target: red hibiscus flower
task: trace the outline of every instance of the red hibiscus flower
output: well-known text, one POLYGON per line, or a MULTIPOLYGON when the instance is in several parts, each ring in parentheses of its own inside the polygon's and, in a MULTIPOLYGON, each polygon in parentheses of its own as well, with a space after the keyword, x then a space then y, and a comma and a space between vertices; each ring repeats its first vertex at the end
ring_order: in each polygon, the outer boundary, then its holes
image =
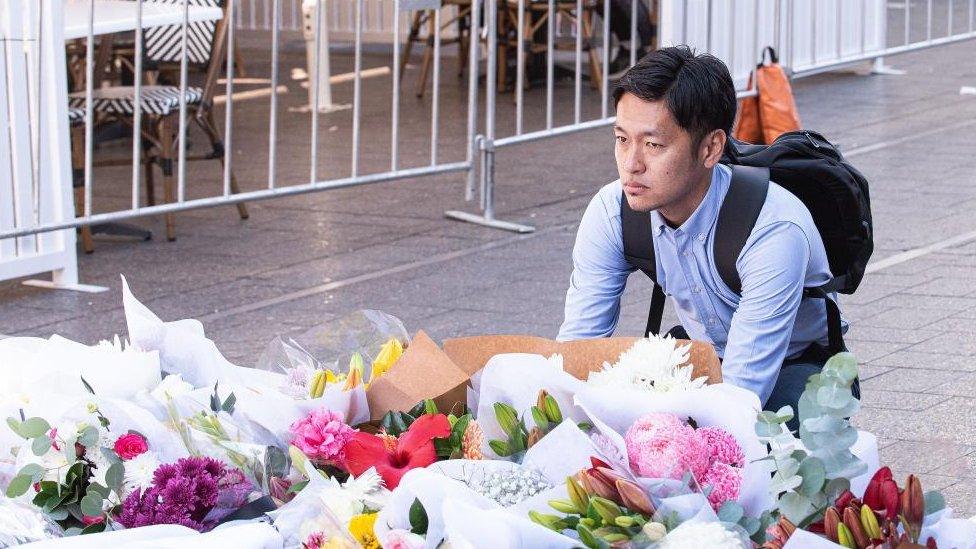
POLYGON ((147 451, 148 447, 145 438, 135 432, 131 432, 119 437, 114 444, 114 449, 117 455, 123 460, 129 460, 147 451))
POLYGON ((893 478, 890 468, 886 466, 879 469, 874 475, 867 486, 863 499, 863 503, 867 505, 872 509, 876 511, 885 513, 885 518, 889 520, 893 520, 898 516, 899 506, 899 488, 893 478))
POLYGON ((374 466, 390 490, 396 488, 404 474, 411 469, 428 466, 438 460, 433 439, 449 437, 451 430, 450 424, 445 414, 428 414, 422 416, 413 422, 407 431, 398 438, 392 448, 388 448, 383 437, 357 431, 344 447, 344 466, 349 473, 357 476, 374 466))

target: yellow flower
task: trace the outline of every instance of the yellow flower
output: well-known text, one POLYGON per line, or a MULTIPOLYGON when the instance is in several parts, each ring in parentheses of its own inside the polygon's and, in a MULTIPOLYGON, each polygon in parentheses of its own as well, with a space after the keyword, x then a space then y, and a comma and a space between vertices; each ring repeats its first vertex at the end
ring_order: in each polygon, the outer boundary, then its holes
POLYGON ((402 343, 397 338, 392 338, 382 345, 379 355, 372 364, 371 374, 369 383, 371 383, 387 372, 403 354, 404 350, 402 343))
POLYGON ((354 389, 361 383, 363 376, 363 361, 362 356, 358 353, 354 353, 350 360, 348 376, 345 379, 344 391, 348 391, 354 389))
POLYGON ((345 538, 337 536, 334 536, 327 541, 319 545, 318 549, 354 549, 355 546, 345 538))
POLYGON ((349 531, 364 549, 380 549, 380 545, 374 532, 374 526, 379 513, 368 513, 353 516, 349 524, 349 531))

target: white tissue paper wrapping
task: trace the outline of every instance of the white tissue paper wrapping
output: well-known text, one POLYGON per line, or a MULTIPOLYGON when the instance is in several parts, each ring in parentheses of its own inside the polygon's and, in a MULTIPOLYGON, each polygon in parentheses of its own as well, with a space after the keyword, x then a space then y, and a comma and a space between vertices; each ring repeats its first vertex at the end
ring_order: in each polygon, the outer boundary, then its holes
POLYGON ((120 547, 146 549, 181 549, 223 547, 238 549, 279 549, 283 546, 281 537, 270 524, 258 522, 226 524, 210 532, 201 534, 189 528, 176 525, 158 525, 115 531, 41 541, 21 546, 26 548, 37 549, 101 549, 107 547, 120 547))
MULTIPOLYGON (((551 499, 566 498, 565 478, 590 465, 589 458, 595 451, 588 437, 572 422, 566 421, 558 426, 526 452, 522 466, 536 470, 553 486, 512 507, 504 508, 494 501, 480 494, 468 485, 493 472, 517 468, 517 464, 500 460, 451 460, 438 462, 424 469, 415 469, 406 474, 393 494, 390 502, 380 513, 375 527, 379 540, 392 529, 410 529, 409 507, 418 498, 428 514, 429 524, 426 547, 436 548, 449 529, 476 543, 479 539, 470 537, 482 531, 483 524, 494 523, 500 536, 512 535, 514 540, 521 540, 516 546, 535 547, 534 542, 543 543, 537 546, 569 547, 579 543, 528 520, 528 511, 552 512, 547 503, 551 499), (491 512, 475 514, 453 513, 454 508, 464 505, 491 512)), ((480 547, 495 546, 478 543, 473 546, 480 547)), ((449 538, 453 545, 456 539, 449 538)))
POLYGON ((743 482, 738 501, 749 515, 757 516, 774 504, 768 490, 770 479, 770 468, 768 462, 756 462, 767 454, 755 433, 755 421, 760 408, 759 398, 753 392, 728 384, 722 383, 691 390, 651 394, 645 391, 585 387, 576 397, 576 402, 587 414, 599 431, 605 435, 614 448, 607 449, 618 456, 605 456, 626 468, 626 449, 623 436, 632 424, 643 415, 656 412, 671 413, 683 418, 692 417, 700 427, 710 426, 721 427, 734 436, 744 451, 746 464, 743 473, 743 482))
POLYGON ((469 408, 476 411, 475 416, 484 433, 483 453, 487 456, 496 456, 487 444, 489 440, 507 438, 496 420, 493 408, 495 403, 509 404, 532 426, 530 408, 535 405, 540 391, 544 389, 556 400, 565 419, 578 422, 585 420, 585 415, 573 405, 573 396, 584 386, 583 382, 564 371, 562 357, 557 355, 547 358, 537 354, 510 353, 496 355, 490 359, 482 370, 472 377, 472 387, 469 393, 469 408))

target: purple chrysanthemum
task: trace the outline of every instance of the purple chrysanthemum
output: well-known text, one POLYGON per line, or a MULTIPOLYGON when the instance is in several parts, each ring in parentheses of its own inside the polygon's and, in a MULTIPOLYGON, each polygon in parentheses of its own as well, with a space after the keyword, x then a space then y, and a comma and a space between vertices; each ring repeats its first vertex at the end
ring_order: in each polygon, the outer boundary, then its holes
POLYGON ((181 458, 175 464, 165 464, 158 467, 154 474, 152 486, 147 489, 134 491, 125 499, 119 518, 119 523, 128 528, 158 524, 179 524, 202 532, 211 528, 218 520, 242 504, 253 487, 238 469, 228 469, 223 463, 208 457, 181 458), (219 504, 220 509, 219 516, 211 516, 219 504))

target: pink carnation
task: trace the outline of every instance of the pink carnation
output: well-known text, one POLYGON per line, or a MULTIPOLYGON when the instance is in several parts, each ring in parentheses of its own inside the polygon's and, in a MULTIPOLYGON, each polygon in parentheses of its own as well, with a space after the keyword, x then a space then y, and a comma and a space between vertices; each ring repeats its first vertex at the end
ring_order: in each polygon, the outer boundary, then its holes
POLYGON ((304 418, 297 421, 290 426, 292 437, 291 442, 312 460, 318 462, 327 462, 342 460, 345 445, 352 438, 354 431, 349 425, 345 424, 341 415, 335 412, 325 409, 312 412, 304 418))
POLYGON ((744 452, 734 436, 723 429, 716 427, 702 427, 697 430, 698 434, 704 439, 709 448, 711 462, 722 463, 736 467, 744 467, 745 461, 744 452))
POLYGON ((696 479, 701 479, 708 470, 710 463, 709 449, 704 439, 690 426, 673 414, 653 413, 643 416, 629 428, 625 436, 627 452, 631 467, 639 476, 653 478, 665 478, 680 479, 685 473, 690 471, 696 479))
POLYGON ((711 491, 707 497, 714 510, 718 510, 721 505, 726 501, 733 501, 737 500, 741 488, 743 473, 743 469, 729 465, 724 463, 716 462, 711 467, 706 474, 702 482, 703 486, 711 487, 711 491))

